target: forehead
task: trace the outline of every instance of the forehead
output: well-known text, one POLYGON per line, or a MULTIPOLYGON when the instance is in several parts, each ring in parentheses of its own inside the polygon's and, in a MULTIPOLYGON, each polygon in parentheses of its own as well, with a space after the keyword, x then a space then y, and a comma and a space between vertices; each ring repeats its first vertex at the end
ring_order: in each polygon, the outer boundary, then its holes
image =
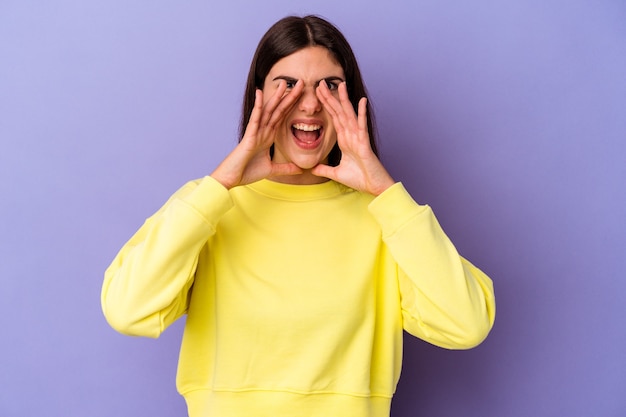
POLYGON ((278 76, 287 76, 308 81, 315 81, 332 76, 344 78, 344 73, 341 66, 326 48, 318 46, 312 46, 300 50, 277 61, 271 69, 267 76, 266 80, 271 80, 278 76))

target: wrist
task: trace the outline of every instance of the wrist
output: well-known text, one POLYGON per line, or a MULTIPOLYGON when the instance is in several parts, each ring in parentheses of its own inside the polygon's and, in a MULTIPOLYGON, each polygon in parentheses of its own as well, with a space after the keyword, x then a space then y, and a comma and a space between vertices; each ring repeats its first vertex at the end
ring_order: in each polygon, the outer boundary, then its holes
POLYGON ((373 179, 371 183, 369 191, 372 195, 377 196, 381 194, 397 182, 392 178, 390 174, 383 168, 373 179))
POLYGON ((390 176, 389 178, 374 186, 370 192, 371 194, 375 196, 379 196, 381 194, 393 185, 395 184, 395 182, 390 176))
POLYGON ((210 174, 210 176, 223 186, 225 189, 229 190, 237 185, 232 181, 232 180, 221 174, 218 166, 218 169, 217 169, 210 174))

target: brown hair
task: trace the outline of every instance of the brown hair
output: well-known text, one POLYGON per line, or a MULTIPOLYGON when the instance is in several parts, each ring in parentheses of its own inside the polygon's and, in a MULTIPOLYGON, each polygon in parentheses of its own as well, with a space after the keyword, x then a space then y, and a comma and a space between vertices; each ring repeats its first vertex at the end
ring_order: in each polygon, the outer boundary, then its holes
MULTIPOLYGON (((359 100, 363 97, 367 97, 367 91, 361 76, 356 58, 349 44, 341 32, 334 25, 319 17, 310 15, 303 17, 289 16, 278 21, 267 31, 260 41, 252 60, 245 89, 242 114, 240 125, 240 141, 244 134, 254 105, 256 89, 262 89, 266 76, 277 61, 302 49, 311 46, 320 46, 326 48, 341 66, 344 72, 349 98, 356 112, 359 100)), ((374 115, 368 98, 367 107, 367 122, 371 148, 378 157, 375 129, 374 115)), ((329 165, 337 166, 341 158, 341 151, 336 143, 329 155, 329 165)))

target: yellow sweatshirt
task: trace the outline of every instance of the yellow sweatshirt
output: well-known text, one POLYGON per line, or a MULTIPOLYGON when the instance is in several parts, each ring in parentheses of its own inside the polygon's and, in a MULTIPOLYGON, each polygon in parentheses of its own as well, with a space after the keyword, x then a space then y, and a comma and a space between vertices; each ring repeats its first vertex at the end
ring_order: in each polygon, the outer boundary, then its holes
POLYGON ((458 254, 427 206, 418 205, 398 182, 376 198, 331 181, 316 185, 296 186, 264 180, 228 191, 210 176, 186 184, 130 238, 106 271, 102 292, 102 307, 108 322, 124 334, 158 337, 165 328, 186 312, 187 316, 177 375, 177 389, 186 399, 190 417, 331 417, 386 417, 401 370, 402 329, 433 344, 452 349, 472 348, 484 339, 494 323, 495 307, 492 281, 458 254))

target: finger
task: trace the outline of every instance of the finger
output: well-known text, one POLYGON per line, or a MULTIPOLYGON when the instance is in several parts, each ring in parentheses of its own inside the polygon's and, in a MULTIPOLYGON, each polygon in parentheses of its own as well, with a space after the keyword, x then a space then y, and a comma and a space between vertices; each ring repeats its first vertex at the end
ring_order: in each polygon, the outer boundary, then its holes
POLYGON ((338 115, 344 114, 349 117, 354 116, 356 119, 356 113, 348 94, 346 82, 341 82, 338 87, 337 94, 338 94, 338 98, 332 93, 325 82, 324 83, 320 82, 320 86, 322 87, 322 92, 328 103, 332 108, 338 115))
POLYGON ((316 90, 316 94, 329 114, 334 117, 338 115, 341 110, 341 105, 338 100, 334 97, 329 88, 325 80, 321 80, 316 90))
POLYGON ((289 113, 296 104, 301 96, 304 89, 304 83, 302 80, 298 80, 295 86, 282 97, 277 107, 273 113, 269 123, 270 126, 273 126, 283 120, 285 116, 289 113))
POLYGON ((259 89, 255 89, 255 99, 253 109, 250 116, 249 120, 244 133, 244 137, 247 136, 256 134, 258 130, 259 124, 261 119, 263 104, 263 92, 259 89))
POLYGON ((289 91, 287 91, 286 84, 282 79, 279 83, 284 84, 284 88, 282 88, 272 97, 271 106, 267 108, 267 113, 268 117, 267 122, 267 126, 273 128, 277 123, 281 122, 290 111, 296 103, 301 95, 303 90, 304 84, 302 80, 298 80, 293 88, 289 91))
POLYGON ((330 115, 336 130, 338 134, 345 131, 346 125, 345 117, 341 105, 337 99, 329 89, 325 81, 323 79, 317 88, 316 93, 327 113, 330 115))
POLYGON ((364 97, 360 99, 358 106, 358 126, 361 131, 365 131, 369 134, 367 123, 367 98, 364 97))
POLYGON ((279 80, 277 88, 275 92, 268 99, 267 103, 262 103, 262 108, 263 110, 260 122, 260 126, 266 126, 271 118, 273 112, 279 104, 287 88, 286 80, 279 80))
POLYGON ((339 100, 343 110, 348 114, 356 117, 356 113, 354 108, 351 102, 348 94, 346 82, 342 82, 339 86, 338 91, 339 89, 339 100))
POLYGON ((270 176, 291 175, 295 175, 302 174, 302 169, 293 163, 272 163, 270 176))
POLYGON ((351 132, 355 134, 359 130, 357 116, 348 97, 345 82, 340 84, 339 89, 339 100, 333 95, 326 85, 320 82, 320 94, 323 98, 322 103, 325 109, 331 116, 333 123, 338 134, 339 145, 341 146, 345 144, 351 132))

